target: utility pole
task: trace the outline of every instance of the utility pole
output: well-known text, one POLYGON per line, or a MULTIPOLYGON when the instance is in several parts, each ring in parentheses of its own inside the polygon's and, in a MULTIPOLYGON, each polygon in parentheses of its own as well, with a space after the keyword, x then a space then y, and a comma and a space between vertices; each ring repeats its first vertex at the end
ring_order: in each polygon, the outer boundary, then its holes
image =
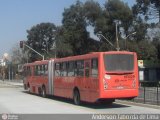
POLYGON ((116 20, 115 22, 116 26, 116 48, 118 52, 120 49, 119 45, 118 32, 118 27, 117 29, 118 25, 118 22, 120 21, 116 20))

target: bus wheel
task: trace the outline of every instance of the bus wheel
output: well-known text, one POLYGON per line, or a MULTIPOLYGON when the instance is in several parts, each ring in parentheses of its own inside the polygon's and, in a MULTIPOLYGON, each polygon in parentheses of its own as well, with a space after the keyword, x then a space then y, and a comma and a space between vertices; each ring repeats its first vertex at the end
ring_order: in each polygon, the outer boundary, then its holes
POLYGON ((30 93, 31 93, 30 85, 28 83, 27 88, 27 92, 30 93))
POLYGON ((73 99, 74 101, 75 106, 76 105, 80 105, 80 95, 78 90, 75 90, 74 93, 73 99))
POLYGON ((44 86, 43 85, 41 93, 42 97, 44 97, 45 99, 46 95, 46 90, 44 86))
POLYGON ((40 86, 38 89, 38 93, 40 97, 42 95, 42 91, 40 86))

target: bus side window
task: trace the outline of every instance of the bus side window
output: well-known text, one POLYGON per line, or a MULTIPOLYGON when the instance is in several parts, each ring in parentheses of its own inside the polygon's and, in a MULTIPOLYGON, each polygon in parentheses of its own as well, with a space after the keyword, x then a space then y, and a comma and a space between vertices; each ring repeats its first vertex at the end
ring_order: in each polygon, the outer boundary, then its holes
POLYGON ((40 65, 36 66, 38 67, 37 76, 40 76, 41 74, 41 66, 40 65))
POLYGON ((44 65, 41 65, 41 71, 40 75, 44 76, 44 65))
POLYGON ((44 77, 45 73, 45 67, 44 66, 46 65, 41 65, 41 75, 43 75, 44 77))
POLYGON ((31 67, 29 67, 29 76, 31 76, 31 67))
POLYGON ((26 67, 24 65, 23 70, 23 76, 26 77, 26 67))
POLYGON ((84 62, 85 61, 81 60, 76 62, 77 64, 77 76, 84 76, 84 62))
POLYGON ((74 76, 74 63, 75 62, 72 61, 68 62, 68 76, 74 76))
POLYGON ((26 72, 26 76, 31 76, 31 70, 29 66, 28 65, 26 72))
POLYGON ((56 78, 58 76, 60 76, 60 63, 56 63, 55 66, 55 74, 56 78))
POLYGON ((62 65, 61 68, 61 76, 67 76, 67 62, 64 62, 60 65, 62 65))
POLYGON ((75 61, 74 64, 74 76, 77 76, 78 74, 77 61, 75 61))
POLYGON ((40 76, 43 76, 44 75, 43 66, 44 65, 40 65, 40 76))
POLYGON ((38 66, 36 66, 38 65, 34 66, 34 75, 37 76, 38 74, 38 66))
POLYGON ((89 69, 90 64, 89 66, 90 63, 89 62, 85 62, 85 76, 88 77, 90 76, 89 70, 90 68, 89 69))
POLYGON ((98 60, 99 59, 96 58, 92 59, 91 68, 92 66, 91 71, 91 76, 94 77, 98 77, 98 60))
POLYGON ((47 76, 48 74, 48 65, 44 65, 44 75, 47 76))

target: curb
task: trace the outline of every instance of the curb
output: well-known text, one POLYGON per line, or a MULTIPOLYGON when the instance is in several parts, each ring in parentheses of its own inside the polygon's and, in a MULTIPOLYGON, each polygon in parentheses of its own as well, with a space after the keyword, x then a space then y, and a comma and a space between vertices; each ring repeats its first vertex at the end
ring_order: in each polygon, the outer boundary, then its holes
POLYGON ((128 105, 133 105, 137 106, 150 108, 159 109, 160 111, 160 106, 158 105, 154 105, 148 104, 138 103, 130 101, 120 100, 116 100, 115 104, 116 103, 118 103, 128 105))
POLYGON ((2 86, 6 87, 12 86, 23 87, 23 83, 19 82, 16 82, 12 81, 14 82, 8 81, 4 81, 0 80, 0 84, 3 85, 0 87, 4 87, 2 86), (10 86, 8 86, 8 85, 9 85, 10 86))

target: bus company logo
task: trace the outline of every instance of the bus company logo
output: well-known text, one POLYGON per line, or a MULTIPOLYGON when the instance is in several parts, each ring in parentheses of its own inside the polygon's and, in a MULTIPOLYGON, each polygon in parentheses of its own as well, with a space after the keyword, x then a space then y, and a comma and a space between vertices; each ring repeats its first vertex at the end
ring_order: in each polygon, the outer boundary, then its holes
POLYGON ((7 120, 8 119, 8 115, 6 114, 2 114, 2 120, 7 120))

